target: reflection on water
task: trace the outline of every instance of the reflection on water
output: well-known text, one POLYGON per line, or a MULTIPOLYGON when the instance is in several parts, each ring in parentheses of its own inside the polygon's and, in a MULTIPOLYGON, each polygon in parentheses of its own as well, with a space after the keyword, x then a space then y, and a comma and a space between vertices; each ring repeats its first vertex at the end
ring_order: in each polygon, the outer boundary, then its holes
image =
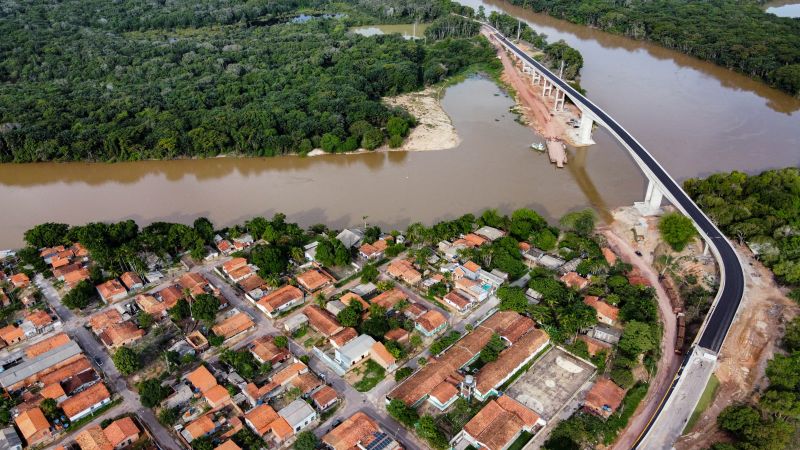
POLYGON ((516 122, 509 110, 513 102, 492 82, 475 77, 448 89, 442 101, 463 141, 453 150, 408 153, 396 152, 311 157, 245 158, 136 162, 113 164, 67 163, 0 165, 0 208, 11 213, 0 216, 0 248, 20 244, 23 231, 46 220, 79 224, 89 221, 133 218, 143 224, 158 220, 190 222, 199 216, 207 216, 219 226, 235 224, 255 215, 270 215, 280 211, 304 225, 322 222, 338 227, 358 224, 363 214, 384 228, 404 227, 412 221, 433 222, 494 207, 506 212, 523 206, 532 207, 553 219, 572 209, 605 205, 596 191, 600 190, 609 205, 629 204, 643 195, 644 182, 628 157, 603 133, 597 133, 596 140, 603 143, 603 152, 583 149, 585 163, 575 161, 584 168, 574 171, 559 170, 550 164, 547 156, 529 149, 530 143, 541 138, 516 122), (594 184, 603 189, 585 189, 594 184))
POLYGON ((424 33, 430 24, 427 23, 421 23, 417 24, 391 24, 375 25, 352 27, 350 31, 366 36, 372 36, 376 35, 398 33, 407 39, 424 37, 424 33))
POLYGON ((795 18, 800 17, 800 3, 796 0, 779 0, 765 3, 766 12, 771 13, 780 17, 795 18))

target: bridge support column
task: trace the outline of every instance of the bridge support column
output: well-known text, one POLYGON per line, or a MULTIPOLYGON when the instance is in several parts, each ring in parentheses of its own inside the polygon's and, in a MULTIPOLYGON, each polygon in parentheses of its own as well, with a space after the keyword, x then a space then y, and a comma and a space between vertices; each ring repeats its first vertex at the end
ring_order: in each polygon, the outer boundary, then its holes
POLYGON ((532 84, 537 85, 538 85, 541 79, 542 78, 540 73, 538 71, 534 71, 533 73, 532 80, 532 84))
POLYGON ((660 208, 663 198, 663 194, 658 186, 651 179, 649 181, 645 198, 645 203, 648 208, 652 210, 657 210, 660 208))
POLYGON ((544 82, 542 95, 545 97, 549 97, 551 95, 553 86, 551 82, 547 79, 545 77, 544 82))
POLYGON ((580 123, 578 131, 578 140, 577 144, 585 146, 592 145, 595 143, 592 139, 591 133, 592 133, 594 123, 592 117, 584 111, 582 111, 580 123))
POLYGON ((554 106, 554 110, 557 111, 562 111, 564 110, 565 102, 565 92, 559 89, 556 89, 556 97, 554 106))

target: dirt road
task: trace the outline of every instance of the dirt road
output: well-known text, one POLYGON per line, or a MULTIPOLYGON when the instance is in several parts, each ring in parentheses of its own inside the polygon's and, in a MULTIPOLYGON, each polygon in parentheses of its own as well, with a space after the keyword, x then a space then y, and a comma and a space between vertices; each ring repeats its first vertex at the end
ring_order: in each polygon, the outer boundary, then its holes
POLYGON ((680 365, 681 355, 675 355, 676 327, 676 317, 672 309, 671 302, 664 289, 659 282, 658 275, 649 262, 642 257, 636 255, 634 250, 625 239, 617 235, 608 229, 603 229, 602 233, 606 238, 611 249, 624 261, 636 267, 655 289, 658 302, 658 310, 661 321, 664 327, 661 344, 661 356, 657 364, 656 376, 650 380, 650 387, 647 394, 628 423, 628 427, 620 434, 612 447, 616 449, 629 449, 640 434, 645 428, 650 418, 658 407, 660 400, 666 393, 672 380, 680 365))
POLYGON ((497 53, 504 67, 501 81, 516 91, 516 101, 529 126, 535 131, 546 139, 557 138, 572 144, 568 131, 567 121, 560 116, 569 116, 577 119, 580 115, 574 105, 566 104, 564 113, 559 113, 559 117, 550 115, 553 108, 553 99, 542 96, 542 87, 531 83, 530 75, 523 73, 496 40, 485 31, 481 31, 498 49, 497 53))

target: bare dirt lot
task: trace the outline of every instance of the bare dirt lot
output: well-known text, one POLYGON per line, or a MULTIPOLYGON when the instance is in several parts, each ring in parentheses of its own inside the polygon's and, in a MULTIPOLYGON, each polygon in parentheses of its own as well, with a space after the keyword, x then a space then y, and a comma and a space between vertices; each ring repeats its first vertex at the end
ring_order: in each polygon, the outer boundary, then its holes
POLYGON ((751 252, 745 247, 736 246, 740 256, 745 261, 746 293, 737 319, 733 324, 722 348, 717 369, 715 373, 720 382, 720 387, 710 406, 702 415, 692 430, 676 442, 675 448, 681 450, 704 448, 722 439, 722 435, 716 426, 716 418, 725 407, 733 403, 748 400, 758 394, 758 390, 766 386, 764 372, 767 362, 774 354, 776 343, 784 332, 784 325, 800 312, 798 305, 787 298, 775 282, 772 273, 754 258, 751 252))

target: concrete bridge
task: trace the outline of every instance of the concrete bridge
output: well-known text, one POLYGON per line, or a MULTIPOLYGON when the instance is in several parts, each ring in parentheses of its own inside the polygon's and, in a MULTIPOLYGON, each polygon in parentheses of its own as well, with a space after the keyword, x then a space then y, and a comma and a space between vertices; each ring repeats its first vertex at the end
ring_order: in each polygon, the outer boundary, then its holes
POLYGON ((523 65, 523 71, 530 75, 533 84, 541 85, 545 96, 555 96, 555 110, 563 109, 566 97, 581 111, 579 134, 579 144, 588 145, 593 143, 591 134, 595 124, 602 126, 626 149, 649 181, 643 202, 636 204, 646 212, 654 212, 658 210, 664 198, 693 221, 705 244, 717 260, 720 272, 720 285, 714 301, 692 346, 664 397, 659 400, 659 407, 635 443, 634 449, 669 449, 681 434, 703 391, 715 367, 718 354, 736 314, 744 293, 745 284, 743 267, 732 245, 715 225, 686 194, 681 187, 637 140, 609 115, 553 73, 545 66, 532 58, 494 28, 487 24, 483 24, 491 31, 491 35, 515 58, 523 65))

